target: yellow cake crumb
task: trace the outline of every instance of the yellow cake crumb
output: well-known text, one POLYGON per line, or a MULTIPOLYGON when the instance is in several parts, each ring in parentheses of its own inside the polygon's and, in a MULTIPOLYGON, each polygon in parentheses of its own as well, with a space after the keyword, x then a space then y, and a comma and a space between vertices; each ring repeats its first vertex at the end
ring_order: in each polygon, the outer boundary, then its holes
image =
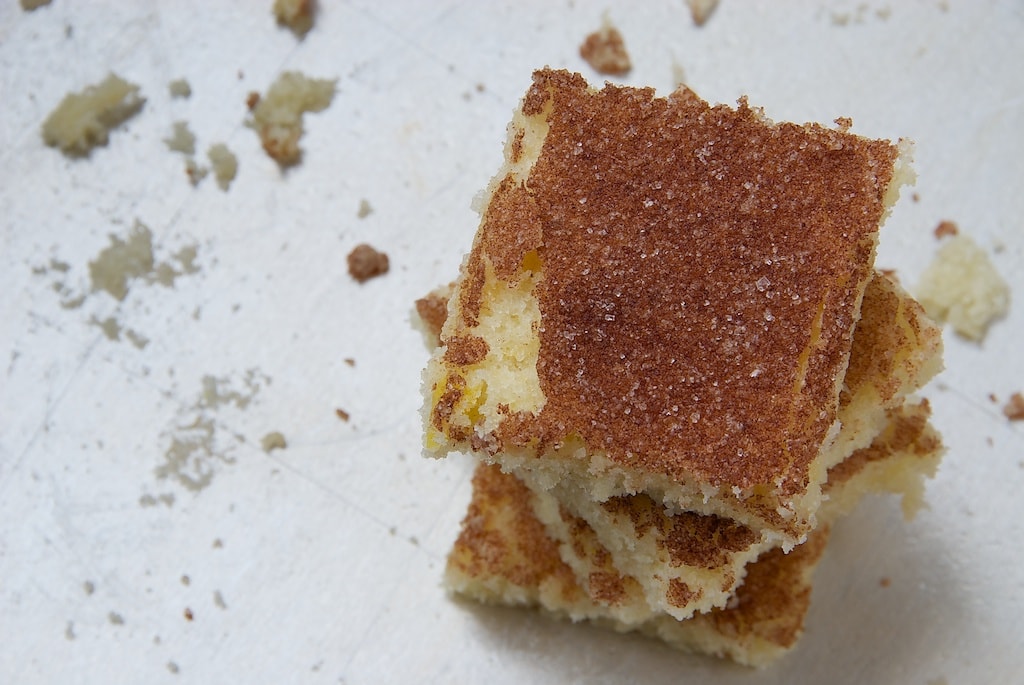
POLYGON ((302 37, 312 28, 315 10, 315 0, 274 0, 273 11, 278 23, 291 29, 297 36, 302 37))
POLYGON ((265 95, 259 98, 252 110, 252 118, 246 123, 256 130, 268 155, 283 166, 294 165, 300 161, 302 153, 297 143, 304 132, 302 118, 303 113, 322 111, 330 105, 336 90, 336 79, 313 79, 293 70, 281 74, 271 86, 265 95))
POLYGON ((948 321, 957 333, 971 340, 982 340, 991 322, 1007 314, 1010 298, 1009 287, 997 271, 985 251, 966 235, 960 234, 951 237, 939 250, 934 260, 923 274, 917 288, 918 299, 930 315, 938 321, 948 321))
POLYGON ((100 83, 86 87, 83 91, 66 95, 57 107, 47 118, 42 127, 42 136, 47 145, 58 148, 68 156, 87 156, 93 148, 108 143, 109 131, 135 114, 141 109, 146 100, 139 95, 139 87, 126 81, 112 72, 100 83))
POLYGON ((211 146, 207 153, 209 159, 218 185, 224 192, 228 190, 237 173, 238 163, 237 157, 222 142, 211 146))
POLYGON ((718 6, 719 0, 687 0, 694 23, 698 26, 703 26, 708 20, 718 6))
POLYGON ((182 78, 171 81, 168 86, 170 95, 176 98, 188 98, 192 95, 191 87, 188 81, 182 78))
POLYGON ((267 434, 261 439, 261 446, 264 451, 268 453, 275 449, 283 449, 287 447, 287 443, 285 438, 281 432, 275 431, 267 434))
POLYGON ((169 150, 187 155, 192 155, 195 151, 195 136, 189 129, 187 122, 183 121, 177 121, 173 123, 172 136, 163 140, 169 150))

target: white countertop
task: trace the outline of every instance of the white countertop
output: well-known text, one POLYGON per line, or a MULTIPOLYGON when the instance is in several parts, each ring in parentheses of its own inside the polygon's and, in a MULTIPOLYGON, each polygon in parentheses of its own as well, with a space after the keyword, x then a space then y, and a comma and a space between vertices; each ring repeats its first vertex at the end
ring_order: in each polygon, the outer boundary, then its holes
POLYGON ((788 2, 725 0, 704 28, 695 28, 683 1, 517 3, 324 1, 315 28, 302 42, 274 24, 268 0, 163 0, 140 3, 60 0, 28 14, 12 0, 0 6, 0 463, 0 677, 3 683, 279 683, 478 682, 1009 683, 1024 674, 1024 423, 1008 423, 1000 408, 1012 392, 1024 390, 1024 306, 1024 6, 1019 2, 788 2), (413 300, 453 276, 477 226, 470 201, 498 168, 507 120, 538 66, 568 67, 600 83, 576 52, 605 9, 623 33, 635 67, 625 82, 670 91, 675 63, 702 97, 731 104, 743 93, 775 119, 824 121, 850 115, 858 134, 916 140, 917 202, 905 195, 884 229, 878 260, 912 286, 939 246, 931 229, 947 218, 984 246, 1018 298, 980 345, 947 333, 946 372, 927 391, 949 451, 927 495, 931 508, 906 525, 893 498, 872 498, 838 527, 819 571, 806 633, 797 651, 764 673, 674 652, 650 640, 452 600, 439 587, 444 561, 469 497, 469 460, 420 458, 419 374, 428 352, 408 322, 413 300), (283 175, 245 125, 245 99, 287 69, 340 80, 333 105, 306 118, 303 163, 283 175), (147 105, 87 159, 69 159, 41 142, 40 123, 66 93, 97 82, 111 70, 140 86, 147 105), (139 221, 151 230, 155 260, 181 272, 170 287, 138 277, 122 302, 90 288, 89 263, 139 221), (239 176, 226 194, 210 178, 194 189, 183 175, 183 159, 163 144, 174 120, 188 120, 201 152, 223 141, 239 156, 239 176), (362 241, 390 254, 391 273, 359 286, 346 274, 346 254, 362 241), (288 448, 265 453, 259 440, 272 430, 284 433, 288 448), (167 84, 183 76, 193 86, 191 99, 171 99, 167 84), (191 274, 174 256, 190 245, 198 252, 191 274), (109 319, 120 329, 115 341, 96 323, 109 319), (374 211, 356 216, 364 198, 374 211))

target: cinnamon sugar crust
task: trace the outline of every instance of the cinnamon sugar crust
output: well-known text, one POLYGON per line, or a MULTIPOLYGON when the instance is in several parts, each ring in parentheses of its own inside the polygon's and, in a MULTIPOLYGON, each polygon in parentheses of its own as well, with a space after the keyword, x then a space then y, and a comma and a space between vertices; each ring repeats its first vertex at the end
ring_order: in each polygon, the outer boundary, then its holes
MULTIPOLYGON (((863 289, 870 275, 877 230, 897 151, 893 145, 814 125, 770 124, 742 101, 738 109, 709 106, 685 88, 666 99, 656 99, 651 89, 608 87, 593 93, 579 75, 539 71, 522 107, 526 115, 538 113, 551 101, 548 137, 526 185, 536 214, 543 218, 543 279, 536 290, 542 314, 538 370, 546 400, 536 433, 556 440, 576 432, 586 444, 605 449, 614 462, 679 478, 693 477, 716 486, 778 488, 783 495, 801 491, 808 484, 808 470, 833 421, 863 289)), ((489 211, 483 230, 503 232, 484 241, 512 253, 495 259, 509 263, 523 258, 517 240, 519 220, 493 218, 489 211)))

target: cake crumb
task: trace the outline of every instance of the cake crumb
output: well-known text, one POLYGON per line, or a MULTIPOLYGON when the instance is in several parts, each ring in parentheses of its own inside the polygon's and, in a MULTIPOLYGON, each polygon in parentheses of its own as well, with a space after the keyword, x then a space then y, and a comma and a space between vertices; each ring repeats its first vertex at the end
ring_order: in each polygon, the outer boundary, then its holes
POLYGON ((286 26, 290 29, 300 38, 304 37, 313 26, 315 9, 316 9, 314 0, 274 0, 273 11, 279 25, 286 26))
POLYGON ((50 4, 53 0, 20 0, 21 8, 25 11, 31 11, 50 4))
POLYGON ((256 107, 259 102, 261 97, 259 93, 255 91, 251 91, 248 95, 246 99, 246 104, 247 108, 251 111, 256 107))
POLYGON ((122 301, 126 298, 131 281, 152 274, 155 265, 151 233, 148 227, 137 220, 131 229, 127 240, 122 240, 115 235, 110 235, 111 245, 100 252, 95 260, 88 262, 92 291, 104 290, 117 300, 122 301))
POLYGON ((180 580, 181 584, 185 586, 189 586, 191 581, 190 582, 190 577, 187 575, 182 575, 180 580))
POLYGON ((189 83, 186 79, 182 78, 171 81, 168 86, 169 92, 172 98, 189 98, 192 93, 191 87, 189 83))
POLYGON ((342 361, 350 367, 354 367, 355 365, 355 359, 353 358, 346 358, 342 361))
POLYGON ((265 453, 269 453, 275 449, 283 449, 287 447, 287 443, 285 438, 282 433, 275 431, 267 434, 261 439, 261 446, 265 453))
POLYGON ((620 76, 627 74, 631 68, 631 62, 621 33, 614 27, 606 14, 603 19, 601 28, 597 31, 588 35, 579 49, 580 56, 593 68, 601 74, 620 76))
POLYGON ((379 251, 365 243, 357 246, 350 252, 347 258, 349 274, 358 282, 363 283, 370 279, 387 273, 389 269, 389 259, 387 254, 379 251))
POLYGON ((887 577, 882 577, 879 581, 879 585, 884 588, 887 588, 891 586, 891 579, 887 577))
POLYGON ((180 671, 179 667, 174 661, 169 661, 167 664, 168 671, 173 674, 178 674, 180 671))
POLYGON ((993 321, 1004 316, 1009 308, 1009 287, 994 267, 987 254, 967 235, 959 234, 946 241, 922 276, 917 289, 918 299, 931 317, 940 322, 948 320, 958 334, 971 340, 980 341, 993 321))
POLYGON ((954 236, 958 235, 959 231, 957 224, 955 222, 944 220, 939 223, 934 230, 934 236, 938 239, 945 237, 954 236))
POLYGON ((216 606, 221 609, 226 610, 227 606, 222 594, 219 590, 215 590, 213 594, 213 601, 216 606))
POLYGON ((361 219, 365 218, 370 215, 373 211, 373 209, 369 202, 365 199, 361 199, 359 205, 357 212, 357 217, 361 219))
POLYGON ((183 612, 184 618, 188 621, 194 621, 194 616, 193 611, 188 607, 186 607, 183 612))
POLYGON ((83 583, 83 589, 86 595, 90 596, 94 594, 95 590, 95 584, 91 581, 88 580, 83 583))
POLYGON ((336 416, 341 420, 345 422, 348 422, 350 418, 350 414, 346 411, 340 408, 336 408, 335 411, 336 416))
POLYGON ((216 538, 213 542, 212 544, 212 548, 217 549, 222 549, 224 545, 222 540, 220 538, 216 538))
POLYGON ((111 624, 116 625, 123 625, 125 622, 123 617, 119 614, 115 612, 111 611, 108 615, 108 619, 111 624))
POLYGON ((64 635, 67 640, 72 641, 76 639, 76 635, 74 631, 74 624, 72 621, 68 621, 65 630, 64 635))
POLYGON ((172 134, 170 138, 165 138, 163 141, 167 146, 169 150, 187 155, 193 155, 195 152, 195 136, 190 130, 187 121, 175 121, 172 126, 172 134))
POLYGON ((66 155, 73 157, 87 157, 93 148, 107 144, 110 131, 137 113, 143 106, 146 100, 139 95, 139 87, 126 81, 111 72, 101 83, 88 86, 80 92, 67 94, 44 122, 42 128, 42 137, 47 145, 58 148, 66 155))
POLYGON ((691 15, 695 25, 702 26, 706 23, 719 4, 719 0, 687 0, 691 13, 691 15))
POLYGON ((215 178, 220 189, 226 192, 235 178, 237 173, 238 165, 237 157, 222 143, 218 143, 211 146, 207 152, 207 156, 211 163, 215 178))
POLYGON ((322 111, 330 105, 336 91, 336 79, 313 79, 295 71, 288 71, 281 74, 270 87, 265 96, 260 97, 251 110, 253 115, 246 123, 257 132, 266 153, 283 167, 295 165, 301 160, 301 152, 298 142, 304 131, 302 118, 304 113, 322 111))
POLYGON ((1015 421, 1024 420, 1024 396, 1020 391, 1012 394, 1003 409, 1004 415, 1011 421, 1015 421))

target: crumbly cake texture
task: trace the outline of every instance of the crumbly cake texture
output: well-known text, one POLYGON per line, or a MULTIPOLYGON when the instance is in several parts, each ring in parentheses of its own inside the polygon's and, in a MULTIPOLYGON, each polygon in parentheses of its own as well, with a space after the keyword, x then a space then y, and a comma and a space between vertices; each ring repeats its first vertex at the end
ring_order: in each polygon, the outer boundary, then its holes
POLYGON ((557 616, 577 621, 586 620, 623 632, 636 630, 657 637, 677 649, 730 658, 744 665, 766 666, 797 644, 810 601, 811 578, 827 542, 828 528, 819 528, 789 555, 774 549, 749 566, 746 583, 739 589, 731 608, 717 610, 682 621, 663 615, 638 623, 623 622, 621 607, 642 600, 636 581, 613 568, 583 520, 575 521, 576 542, 592 551, 598 571, 591 577, 589 591, 582 588, 571 568, 559 557, 559 545, 549 536, 529 505, 530 489, 494 465, 479 464, 473 479, 473 496, 458 539, 447 561, 446 582, 450 590, 486 603, 514 606, 537 606, 557 616))
POLYGON ((426 369, 426 452, 438 457, 460 449, 537 476, 542 487, 573 479, 597 499, 643 491, 679 509, 726 516, 758 530, 768 529, 794 545, 812 528, 827 467, 820 457, 835 436, 838 405, 864 289, 870 279, 878 228, 907 174, 900 146, 855 136, 846 129, 771 122, 741 99, 738 108, 709 105, 683 86, 667 98, 655 98, 653 90, 611 86, 593 91, 578 74, 541 69, 510 126, 505 165, 482 198, 482 222, 456 287, 441 347, 426 369))

